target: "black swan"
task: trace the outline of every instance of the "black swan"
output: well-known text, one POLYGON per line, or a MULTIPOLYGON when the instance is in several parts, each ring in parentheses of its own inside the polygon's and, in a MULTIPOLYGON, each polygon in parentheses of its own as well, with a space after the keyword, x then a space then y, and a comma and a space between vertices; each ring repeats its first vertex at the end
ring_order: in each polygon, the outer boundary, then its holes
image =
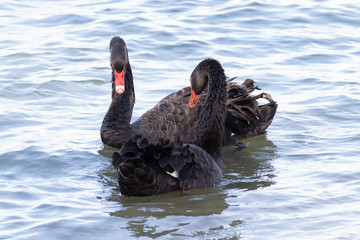
POLYGON ((219 62, 213 59, 206 59, 200 62, 191 75, 191 86, 193 94, 189 102, 189 106, 194 107, 202 91, 209 85, 208 95, 205 103, 200 111, 195 128, 194 144, 182 144, 178 139, 172 142, 168 140, 162 140, 153 143, 144 138, 139 137, 124 143, 119 153, 115 152, 113 155, 113 165, 118 170, 120 191, 123 195, 132 196, 144 196, 170 192, 176 190, 185 190, 202 187, 212 187, 221 180, 224 167, 221 150, 225 121, 227 94, 227 87, 226 78, 224 71, 219 62))
MULTIPOLYGON (((146 138, 151 142, 156 142, 160 139, 169 139, 173 141, 178 137, 183 142, 190 143, 194 143, 195 139, 194 133, 199 111, 202 108, 209 93, 209 88, 206 88, 202 94, 197 105, 189 109, 188 104, 191 94, 191 90, 189 86, 167 96, 161 100, 151 109, 130 125, 131 116, 135 100, 135 97, 132 73, 125 41, 119 37, 114 37, 110 42, 110 62, 112 69, 112 101, 108 110, 103 120, 100 132, 102 141, 109 146, 120 148, 127 140, 139 135, 146 138)), ((236 144, 238 140, 258 135, 264 133, 267 128, 271 123, 276 112, 277 106, 269 94, 263 93, 254 97, 250 96, 251 91, 258 89, 253 80, 247 79, 241 86, 231 81, 233 80, 228 78, 227 83, 228 97, 224 136, 222 144, 236 144), (269 103, 260 106, 256 100, 260 98, 268 99, 269 103)))

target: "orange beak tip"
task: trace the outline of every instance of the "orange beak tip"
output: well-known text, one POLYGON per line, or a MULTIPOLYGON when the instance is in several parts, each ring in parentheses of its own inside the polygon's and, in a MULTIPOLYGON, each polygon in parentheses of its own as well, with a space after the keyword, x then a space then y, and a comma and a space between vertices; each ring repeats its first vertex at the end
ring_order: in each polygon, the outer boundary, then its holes
POLYGON ((193 91, 191 91, 191 95, 190 99, 189 104, 188 104, 190 108, 191 108, 195 107, 200 97, 200 95, 196 95, 193 91))

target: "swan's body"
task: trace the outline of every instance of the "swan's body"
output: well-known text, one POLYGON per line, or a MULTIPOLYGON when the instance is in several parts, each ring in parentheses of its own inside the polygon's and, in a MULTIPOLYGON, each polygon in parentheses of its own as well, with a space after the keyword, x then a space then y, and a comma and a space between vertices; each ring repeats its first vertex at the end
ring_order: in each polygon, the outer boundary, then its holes
MULTIPOLYGON (((256 136, 264 133, 271 123, 276 112, 277 107, 276 103, 267 92, 254 96, 249 95, 256 89, 259 89, 252 79, 246 79, 242 85, 232 82, 235 78, 227 79, 227 87, 228 97, 224 136, 223 137, 223 145, 236 144, 238 140, 244 139, 256 136), (261 106, 256 100, 262 97, 270 102, 261 106)), ((199 110, 204 105, 208 92, 208 88, 202 93, 198 104, 193 108, 188 109, 186 104, 190 99, 191 91, 190 87, 186 87, 165 97, 158 102, 154 107, 150 109, 134 122, 130 125, 134 135, 141 135, 152 141, 155 141, 162 138, 167 138, 173 141, 177 136, 184 142, 192 143, 194 138, 194 129, 198 115, 199 110), (150 129, 152 133, 144 135, 145 129, 150 129)))
POLYGON ((119 177, 119 183, 122 194, 130 196, 141 196, 158 194, 176 190, 184 190, 201 187, 212 187, 222 179, 222 171, 224 167, 221 150, 225 121, 227 95, 226 88, 226 77, 222 68, 219 62, 213 59, 206 59, 196 67, 191 76, 191 98, 188 105, 194 108, 200 95, 209 83, 209 93, 205 103, 199 113, 194 130, 193 141, 196 144, 183 144, 179 141, 162 140, 158 142, 150 142, 144 138, 138 138, 124 144, 118 153, 113 153, 113 166, 118 169, 119 177))

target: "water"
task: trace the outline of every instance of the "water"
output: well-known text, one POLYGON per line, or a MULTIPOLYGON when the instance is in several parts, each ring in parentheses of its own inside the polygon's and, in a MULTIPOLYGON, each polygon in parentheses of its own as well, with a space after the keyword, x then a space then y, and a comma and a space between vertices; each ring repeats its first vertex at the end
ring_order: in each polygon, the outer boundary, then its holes
POLYGON ((0 139, 0 239, 272 239, 360 239, 360 167, 359 163, 360 127, 360 33, 359 6, 358 1, 345 0, 337 1, 306 0, 296 3, 289 1, 186 1, 169 2, 159 1, 89 1, 19 1, 5 0, 0 6, 0 139), (133 118, 137 118, 164 96, 189 84, 189 76, 196 64, 206 57, 216 58, 222 63, 228 76, 238 76, 239 81, 252 78, 279 103, 278 112, 267 134, 246 140, 247 148, 239 152, 231 148, 224 149, 226 168, 223 181, 214 189, 201 189, 143 198, 125 198, 117 190, 116 175, 109 158, 114 149, 103 145, 98 134, 101 122, 110 102, 110 74, 108 44, 114 35, 120 35, 126 40, 135 77, 136 101, 133 118))

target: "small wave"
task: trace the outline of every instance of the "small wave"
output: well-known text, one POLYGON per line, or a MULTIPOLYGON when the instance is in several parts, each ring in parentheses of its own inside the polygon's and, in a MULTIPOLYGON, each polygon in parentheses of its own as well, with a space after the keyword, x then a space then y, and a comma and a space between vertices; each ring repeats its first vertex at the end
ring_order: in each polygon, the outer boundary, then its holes
POLYGON ((56 15, 53 15, 43 18, 36 20, 31 20, 29 24, 34 25, 32 26, 49 27, 57 27, 63 25, 72 25, 87 24, 93 21, 94 21, 94 19, 89 17, 81 16, 83 15, 71 14, 60 14, 56 15))

